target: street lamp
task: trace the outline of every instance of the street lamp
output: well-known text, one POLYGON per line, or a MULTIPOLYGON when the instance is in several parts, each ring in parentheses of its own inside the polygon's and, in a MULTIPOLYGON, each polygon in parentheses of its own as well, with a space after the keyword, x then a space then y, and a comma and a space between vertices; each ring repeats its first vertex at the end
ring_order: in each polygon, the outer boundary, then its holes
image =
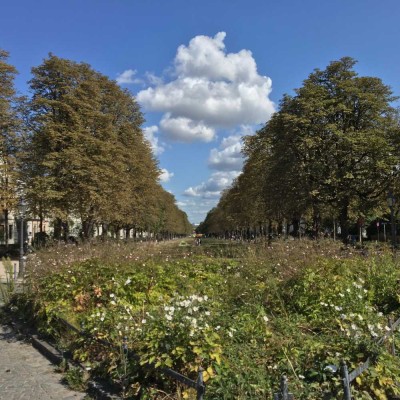
POLYGON ((18 211, 20 219, 20 236, 19 241, 20 241, 19 262, 19 270, 18 274, 19 278, 23 278, 24 274, 24 264, 25 260, 24 255, 24 220, 27 207, 27 206, 22 199, 18 205, 18 211))
POLYGON ((396 247, 396 230, 394 214, 395 205, 396 201, 395 197, 392 192, 393 191, 389 191, 387 199, 387 202, 390 209, 391 215, 391 234, 392 248, 395 249, 396 247))

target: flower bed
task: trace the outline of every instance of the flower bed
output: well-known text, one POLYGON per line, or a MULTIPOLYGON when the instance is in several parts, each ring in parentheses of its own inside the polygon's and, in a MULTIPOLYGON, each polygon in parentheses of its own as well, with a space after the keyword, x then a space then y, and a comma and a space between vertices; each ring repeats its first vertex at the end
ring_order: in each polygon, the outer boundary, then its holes
POLYGON ((105 258, 96 254, 75 248, 77 260, 69 253, 70 262, 66 262, 62 252, 71 252, 71 248, 57 250, 59 254, 37 253, 28 262, 31 290, 13 300, 20 314, 30 319, 46 334, 56 339, 60 347, 71 352, 75 359, 83 363, 92 375, 105 377, 119 386, 122 394, 127 397, 140 394, 142 399, 181 398, 195 398, 195 392, 157 372, 158 367, 169 367, 194 380, 199 366, 203 368, 207 386, 206 399, 269 399, 279 385, 281 373, 288 374, 290 390, 299 399, 320 399, 325 392, 340 391, 339 377, 331 374, 327 365, 337 365, 344 359, 351 369, 372 356, 373 366, 357 379, 352 390, 355 399, 384 398, 400 393, 396 380, 400 375, 400 362, 388 352, 390 346, 378 346, 376 340, 388 331, 388 316, 400 316, 398 289, 399 271, 397 263, 390 254, 364 256, 342 250, 332 243, 294 242, 276 242, 272 248, 261 245, 209 246, 205 239, 200 247, 181 246, 174 244, 144 248, 113 245, 114 257, 102 248, 105 258), (115 344, 115 349, 108 348, 91 339, 82 337, 65 329, 55 317, 62 317, 92 336, 115 344), (140 356, 140 362, 125 358, 125 346, 140 356), (149 363, 155 365, 156 371, 144 368, 149 363))

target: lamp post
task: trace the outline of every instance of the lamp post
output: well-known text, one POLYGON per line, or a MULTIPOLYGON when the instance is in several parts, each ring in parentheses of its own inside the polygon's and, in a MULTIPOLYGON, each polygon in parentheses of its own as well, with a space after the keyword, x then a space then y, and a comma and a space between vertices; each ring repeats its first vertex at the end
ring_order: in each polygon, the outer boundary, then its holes
POLYGON ((18 210, 20 219, 20 235, 19 240, 20 244, 19 259, 19 269, 18 276, 19 278, 23 278, 24 274, 24 264, 25 260, 24 255, 24 220, 27 207, 25 203, 21 200, 18 206, 18 210))
POLYGON ((393 251, 396 247, 396 228, 395 223, 394 212, 396 200, 392 192, 393 191, 389 191, 387 199, 387 202, 390 209, 391 215, 391 239, 393 251))

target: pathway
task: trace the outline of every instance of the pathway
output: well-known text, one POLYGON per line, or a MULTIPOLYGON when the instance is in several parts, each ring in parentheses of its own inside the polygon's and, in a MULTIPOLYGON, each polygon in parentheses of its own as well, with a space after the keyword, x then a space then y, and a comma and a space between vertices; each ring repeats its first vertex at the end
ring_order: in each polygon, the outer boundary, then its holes
POLYGON ((0 400, 84 400, 85 394, 70 390, 60 382, 61 376, 54 371, 54 366, 35 349, 28 343, 18 340, 15 334, 9 327, 0 325, 0 400))

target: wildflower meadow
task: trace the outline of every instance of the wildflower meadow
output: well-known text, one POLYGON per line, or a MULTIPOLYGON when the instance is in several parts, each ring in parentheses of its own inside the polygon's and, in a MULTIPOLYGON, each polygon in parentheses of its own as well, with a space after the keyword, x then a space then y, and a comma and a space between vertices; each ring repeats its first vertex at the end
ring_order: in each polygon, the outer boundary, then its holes
POLYGON ((189 238, 186 242, 146 243, 115 242, 60 246, 29 255, 25 290, 11 298, 10 307, 15 316, 34 326, 46 337, 84 366, 89 377, 101 378, 117 389, 121 397, 135 399, 196 399, 195 391, 162 374, 162 368, 169 368, 195 380, 199 367, 203 368, 206 387, 205 399, 272 399, 282 375, 287 374, 291 391, 297 399, 320 399, 332 392, 339 398, 341 393, 340 376, 333 371, 343 360, 353 369, 370 357, 373 361, 371 367, 356 379, 352 387, 354 399, 388 399, 400 394, 400 361, 391 350, 398 340, 395 334, 378 343, 390 330, 389 320, 400 317, 399 285, 400 273, 397 257, 388 250, 372 247, 361 252, 332 241, 278 241, 270 243, 244 243, 222 242, 205 239, 201 246, 195 246, 189 238), (85 332, 85 337, 69 331, 59 322, 61 317, 85 332), (138 359, 127 359, 124 348, 138 355, 138 359), (115 345, 112 350, 93 338, 102 339, 115 345))

